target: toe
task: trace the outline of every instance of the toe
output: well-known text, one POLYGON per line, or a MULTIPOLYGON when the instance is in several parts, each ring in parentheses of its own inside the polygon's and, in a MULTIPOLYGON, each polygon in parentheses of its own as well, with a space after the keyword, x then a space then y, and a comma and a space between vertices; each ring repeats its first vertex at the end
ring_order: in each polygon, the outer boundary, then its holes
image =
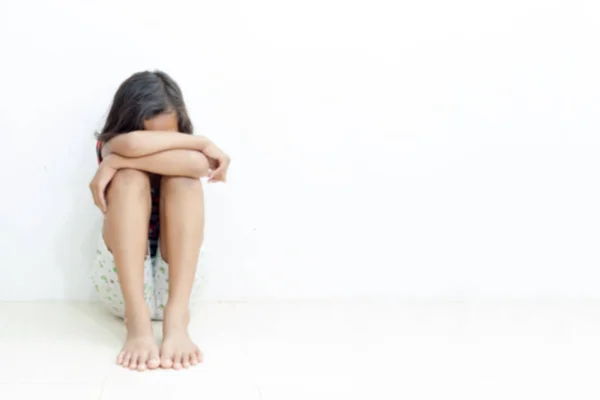
POLYGON ((118 363, 116 364, 122 365, 125 354, 125 352, 123 351, 121 351, 118 356, 116 362, 118 363))
POLYGON ((129 368, 133 370, 136 369, 137 369, 139 355, 138 354, 134 354, 131 359, 129 366, 129 368))
POLYGON ((153 351, 149 353, 147 365, 149 369, 154 369, 158 368, 161 364, 161 360, 160 359, 157 351, 153 351))
POLYGON ((196 352, 196 357, 199 363, 201 363, 203 360, 203 354, 200 349, 197 349, 196 352))
POLYGON ((160 350, 160 355, 161 361, 160 366, 163 368, 172 368, 173 366, 173 361, 174 353, 167 347, 161 347, 160 350))
POLYGON ((147 366, 148 354, 144 352, 140 355, 137 369, 140 371, 143 371, 147 369, 147 366))
POLYGON ((172 368, 173 364, 173 361, 171 356, 169 356, 163 355, 161 359, 161 367, 164 368, 172 368))
POLYGON ((181 369, 182 367, 182 357, 181 353, 177 353, 174 358, 173 361, 173 368, 177 370, 181 369))
POLYGON ((189 368, 190 366, 190 358, 189 354, 184 354, 182 358, 182 366, 185 368, 189 368))
POLYGON ((190 356, 190 364, 193 365, 197 365, 198 361, 195 353, 192 353, 190 356))
POLYGON ((128 367, 130 362, 131 356, 131 354, 127 352, 126 352, 123 358, 123 360, 121 364, 124 367, 128 367))

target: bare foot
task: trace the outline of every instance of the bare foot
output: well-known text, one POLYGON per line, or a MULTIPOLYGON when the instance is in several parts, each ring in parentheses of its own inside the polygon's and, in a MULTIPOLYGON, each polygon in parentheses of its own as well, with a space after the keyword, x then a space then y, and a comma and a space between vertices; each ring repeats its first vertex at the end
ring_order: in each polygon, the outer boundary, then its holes
POLYGON ((141 317, 135 318, 127 318, 126 323, 128 334, 124 346, 117 358, 117 364, 129 369, 143 371, 147 369, 154 369, 160 367, 160 361, 158 347, 154 340, 151 322, 150 318, 141 317))
POLYGON ((199 348, 191 340, 187 331, 187 327, 189 320, 189 312, 187 307, 180 307, 168 305, 165 308, 163 326, 163 334, 164 338, 160 349, 161 359, 161 368, 173 368, 177 370, 182 368, 187 368, 191 365, 195 365, 202 361, 202 354, 199 348))

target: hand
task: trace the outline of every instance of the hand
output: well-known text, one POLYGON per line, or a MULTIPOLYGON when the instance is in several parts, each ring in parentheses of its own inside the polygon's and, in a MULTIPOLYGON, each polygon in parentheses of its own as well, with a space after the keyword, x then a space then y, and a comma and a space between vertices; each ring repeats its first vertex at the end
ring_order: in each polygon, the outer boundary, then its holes
POLYGON ((209 175, 209 182, 226 182, 226 177, 231 160, 229 156, 212 143, 205 148, 203 153, 208 157, 211 168, 209 175), (214 168, 214 164, 216 164, 216 168, 214 168))
POLYGON ((118 170, 107 163, 108 156, 99 166, 95 175, 89 185, 95 204, 103 213, 107 213, 107 206, 105 194, 108 185, 118 170))
POLYGON ((219 161, 216 159, 209 157, 205 155, 209 163, 209 170, 216 170, 219 164, 219 161))
POLYGON ((210 171, 209 176, 208 183, 216 182, 226 182, 226 177, 230 163, 231 162, 230 157, 223 153, 223 156, 217 159, 218 165, 216 169, 210 171))

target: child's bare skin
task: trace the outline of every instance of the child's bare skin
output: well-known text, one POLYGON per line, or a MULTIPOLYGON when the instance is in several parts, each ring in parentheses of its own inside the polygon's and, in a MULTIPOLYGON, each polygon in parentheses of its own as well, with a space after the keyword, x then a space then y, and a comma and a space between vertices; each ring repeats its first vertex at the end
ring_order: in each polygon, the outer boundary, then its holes
POLYGON ((148 318, 129 319, 125 321, 127 328, 127 337, 122 350, 119 354, 116 362, 124 367, 141 371, 148 369, 157 369, 160 365, 159 349, 155 342, 149 315, 148 318))
POLYGON ((202 354, 199 348, 190 338, 187 330, 187 326, 189 319, 189 315, 186 311, 180 310, 169 310, 168 307, 165 311, 165 317, 163 325, 163 332, 164 338, 160 349, 161 359, 160 365, 164 368, 172 368, 176 369, 187 368, 202 362, 202 354))
POLYGON ((102 149, 102 161, 90 186, 96 204, 105 214, 103 233, 104 241, 113 256, 124 304, 127 337, 116 362, 124 367, 141 371, 160 367, 177 369, 186 368, 202 361, 202 353, 188 334, 189 304, 200 249, 203 240, 204 214, 203 188, 199 178, 208 176, 210 181, 225 181, 230 158, 205 138, 190 135, 192 129, 178 87, 163 74, 141 73, 131 77, 132 82, 128 89, 126 80, 117 93, 113 105, 103 133, 108 135, 102 149), (148 247, 149 220, 152 208, 150 193, 153 185, 160 185, 160 251, 164 261, 168 263, 168 301, 164 309, 163 342, 159 349, 154 340, 150 312, 144 298, 144 264, 148 247), (111 134, 120 130, 111 127, 113 123, 132 127, 141 120, 143 125, 138 132, 111 134), (128 122, 126 113, 149 112, 149 117, 132 116, 128 122), (167 105, 164 111, 157 114, 156 109, 163 103, 167 105), (144 100, 149 102, 147 110, 142 108, 144 100))

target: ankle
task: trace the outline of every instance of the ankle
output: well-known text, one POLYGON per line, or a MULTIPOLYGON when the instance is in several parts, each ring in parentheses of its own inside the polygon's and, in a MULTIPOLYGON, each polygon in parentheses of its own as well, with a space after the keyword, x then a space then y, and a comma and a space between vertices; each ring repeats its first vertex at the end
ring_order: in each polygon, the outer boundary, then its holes
POLYGON ((169 299, 165 307, 165 313, 181 315, 189 315, 189 302, 187 299, 183 300, 177 299, 169 299))
POLYGON ((190 317, 189 306, 186 302, 186 305, 178 303, 170 302, 165 306, 164 315, 164 320, 163 327, 166 328, 170 327, 171 328, 183 328, 187 327, 190 317))
POLYGON ((129 311, 126 310, 124 319, 126 326, 128 330, 138 330, 147 328, 149 325, 151 328, 151 318, 150 313, 147 307, 135 309, 129 311))

